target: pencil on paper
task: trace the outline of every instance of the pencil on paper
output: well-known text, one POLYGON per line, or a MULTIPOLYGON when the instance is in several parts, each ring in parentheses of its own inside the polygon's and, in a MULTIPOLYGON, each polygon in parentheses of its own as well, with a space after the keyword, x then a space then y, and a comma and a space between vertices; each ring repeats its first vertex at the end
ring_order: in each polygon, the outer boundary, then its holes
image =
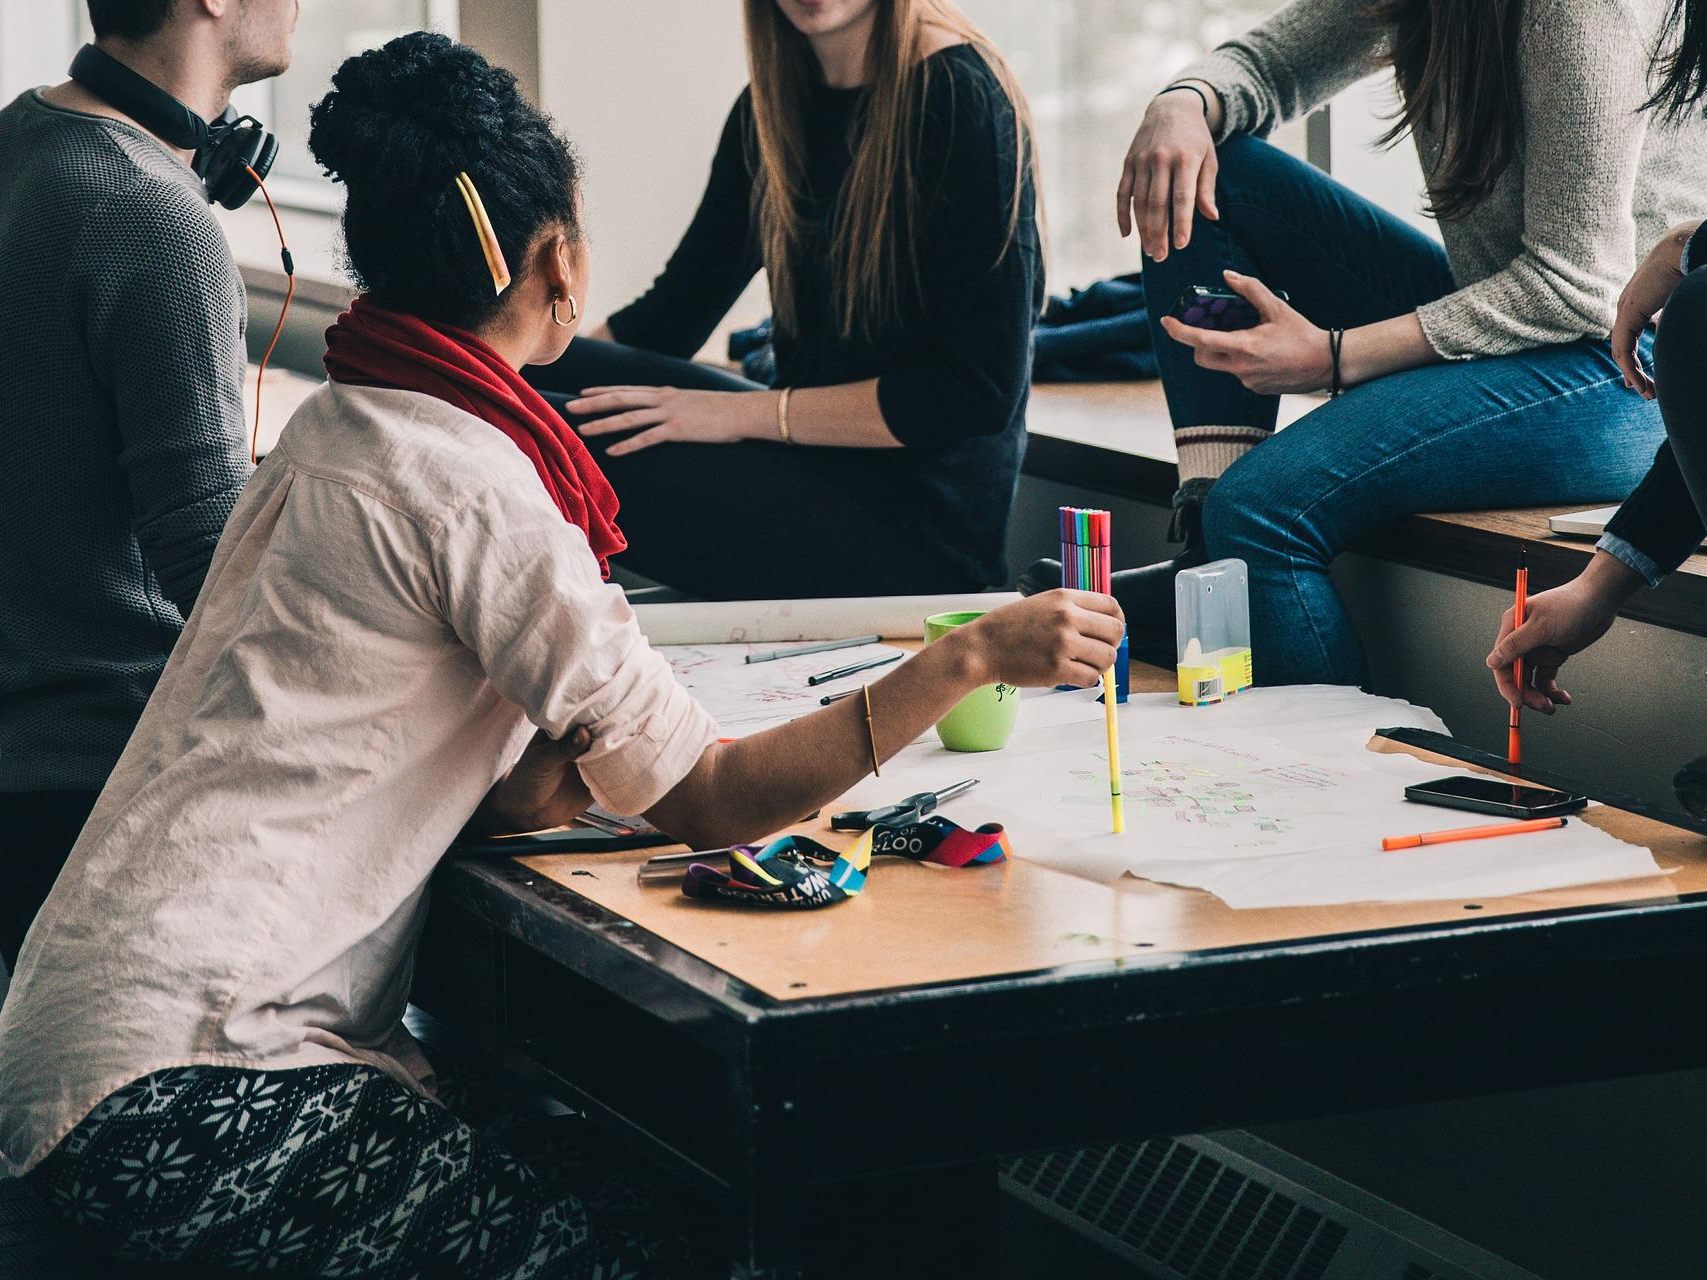
POLYGON ((1563 817, 1553 817, 1470 828, 1453 829, 1405 836, 1386 837, 1382 841, 1383 851, 1395 851, 1431 845, 1553 830, 1565 827, 1568 820, 1563 817))
POLYGON ((744 659, 745 664, 751 664, 860 646, 880 642, 881 636, 875 634, 838 640, 820 642, 764 652, 748 654, 744 659))
POLYGON ((898 661, 907 655, 898 653, 864 661, 817 674, 808 678, 807 683, 813 687, 868 670, 898 661))

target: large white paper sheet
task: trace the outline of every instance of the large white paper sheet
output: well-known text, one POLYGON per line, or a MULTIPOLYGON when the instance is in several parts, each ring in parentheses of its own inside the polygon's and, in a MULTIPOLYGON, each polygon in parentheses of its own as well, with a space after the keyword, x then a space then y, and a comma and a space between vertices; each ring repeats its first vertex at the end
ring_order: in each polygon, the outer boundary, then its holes
POLYGON ((865 807, 976 775, 982 784, 944 809, 964 822, 1000 821, 1010 829, 1017 855, 1102 882, 1125 874, 1208 891, 1239 908, 1341 904, 1350 902, 1471 899, 1660 874, 1651 854, 1577 821, 1555 832, 1386 854, 1379 845, 1386 835, 1487 824, 1487 817, 1412 804, 1403 799, 1404 786, 1452 772, 1407 756, 1368 752, 1365 744, 1377 728, 1396 726, 1444 730, 1437 716, 1409 704, 1336 687, 1256 689, 1218 707, 1181 708, 1170 695, 1135 695, 1120 712, 1127 831, 1111 832, 1101 707, 1090 692, 1027 697, 1013 741, 1000 753, 950 753, 928 738, 915 744, 849 795, 849 806, 865 807))
POLYGON ((654 646, 813 641, 877 634, 892 639, 922 638, 925 617, 938 613, 995 609, 1019 599, 1018 594, 994 592, 914 596, 646 604, 634 607, 641 630, 654 646))
POLYGON ((807 685, 810 676, 903 652, 887 644, 871 644, 753 664, 743 661, 748 654, 790 646, 769 644, 659 645, 677 678, 717 721, 721 732, 728 737, 744 737, 821 709, 821 698, 884 676, 898 664, 892 663, 817 686, 807 685))

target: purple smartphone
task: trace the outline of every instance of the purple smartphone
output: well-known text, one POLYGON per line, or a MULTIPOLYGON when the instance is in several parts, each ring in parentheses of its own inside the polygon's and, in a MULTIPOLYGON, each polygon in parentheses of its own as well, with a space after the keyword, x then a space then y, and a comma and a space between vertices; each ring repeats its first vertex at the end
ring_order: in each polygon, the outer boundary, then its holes
MULTIPOLYGON (((1193 285, 1183 293, 1170 314, 1184 324, 1194 327, 1218 331, 1236 331, 1255 327, 1261 321, 1253 305, 1237 293, 1193 285)), ((1277 290, 1275 296, 1283 301, 1288 301, 1288 294, 1277 290)))

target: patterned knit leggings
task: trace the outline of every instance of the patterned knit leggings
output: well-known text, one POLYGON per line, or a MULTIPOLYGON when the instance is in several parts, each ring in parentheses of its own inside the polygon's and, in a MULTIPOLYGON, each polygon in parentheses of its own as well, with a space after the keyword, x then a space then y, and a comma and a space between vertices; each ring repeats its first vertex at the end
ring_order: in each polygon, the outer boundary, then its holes
POLYGON ((195 1067, 164 1070, 139 1079, 103 1100, 29 1176, 36 1189, 91 1241, 118 1258, 198 1265, 186 1275, 225 1269, 279 1276, 342 1277, 570 1278, 584 1280, 676 1276, 686 1268, 680 1245, 653 1228, 659 1217, 645 1180, 553 1154, 550 1174, 538 1174, 446 1111, 372 1068, 352 1064, 271 1071, 195 1067))

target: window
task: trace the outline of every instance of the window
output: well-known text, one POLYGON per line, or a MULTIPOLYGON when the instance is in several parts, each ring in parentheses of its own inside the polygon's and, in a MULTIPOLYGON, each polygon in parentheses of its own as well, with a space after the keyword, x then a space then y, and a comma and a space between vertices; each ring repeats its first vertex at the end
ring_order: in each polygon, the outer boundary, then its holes
MULTIPOLYGON (((1137 240, 1121 240, 1115 224, 1115 191, 1122 162, 1148 100, 1186 63, 1227 38, 1251 27, 1281 5, 1281 0, 1199 0, 1187 5, 1173 0, 962 0, 963 8, 1005 54, 1026 91, 1036 122, 1044 175, 1052 292, 1141 268, 1137 240)), ((1295 125, 1274 139, 1302 153, 1303 128, 1295 125)))
MULTIPOLYGON (((301 0, 290 70, 275 80, 238 89, 233 100, 238 109, 260 118, 280 139, 280 152, 269 180, 269 188, 280 204, 336 212, 341 196, 316 168, 307 148, 309 107, 327 92, 333 71, 347 56, 378 45, 406 31, 424 28, 458 34, 458 0, 301 0)), ((60 81, 78 44, 93 38, 83 0, 31 5, 6 1, 0 8, 0 105, 28 87, 60 81)))
POLYGON ((455 36, 458 28, 456 0, 301 0, 290 69, 276 80, 241 89, 233 96, 238 109, 256 115, 279 137, 280 151, 268 183, 275 200, 294 207, 335 211, 341 207, 341 194, 325 179, 311 157, 307 144, 310 108, 328 91, 332 74, 345 59, 410 30, 431 29, 455 36))

